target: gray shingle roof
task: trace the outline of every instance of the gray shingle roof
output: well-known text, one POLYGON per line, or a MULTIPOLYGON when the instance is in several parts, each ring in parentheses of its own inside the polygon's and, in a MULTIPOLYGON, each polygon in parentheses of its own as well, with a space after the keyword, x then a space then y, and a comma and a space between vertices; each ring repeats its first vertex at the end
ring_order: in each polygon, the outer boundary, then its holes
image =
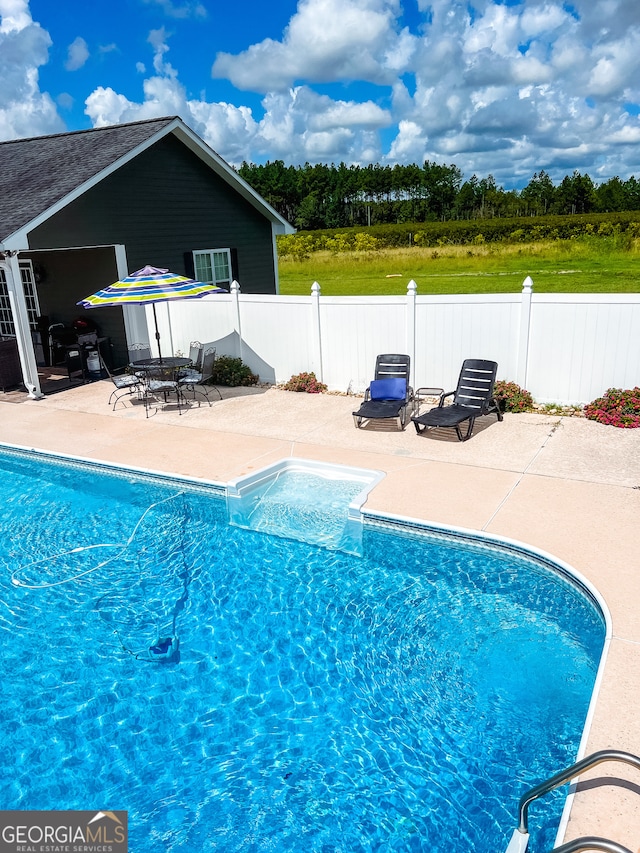
POLYGON ((90 179, 173 122, 176 117, 166 117, 146 121, 32 138, 0 142, 0 241, 5 239, 90 179))

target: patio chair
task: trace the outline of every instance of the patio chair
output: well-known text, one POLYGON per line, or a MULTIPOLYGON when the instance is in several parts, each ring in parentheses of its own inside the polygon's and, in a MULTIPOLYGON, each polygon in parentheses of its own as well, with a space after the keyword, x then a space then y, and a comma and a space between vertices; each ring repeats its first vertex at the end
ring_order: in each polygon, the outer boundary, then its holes
POLYGON ((489 360, 468 359, 463 362, 456 389, 442 394, 438 406, 421 415, 419 414, 412 417, 418 435, 432 428, 455 428, 459 441, 467 441, 471 436, 476 418, 495 412, 499 421, 503 421, 503 415, 493 395, 493 390, 497 372, 497 363, 489 360), (464 421, 468 421, 467 432, 463 434, 460 427, 464 421), (445 406, 443 401, 453 395, 453 403, 445 406))
POLYGON ((192 341, 190 344, 189 357, 191 360, 193 369, 199 369, 201 366, 202 358, 204 353, 204 349, 202 343, 198 341, 192 341))
MULTIPOLYGON (((189 357, 191 361, 191 366, 180 369, 179 379, 183 385, 195 384, 202 379, 202 364, 204 353, 203 345, 198 341, 192 341, 190 344, 189 357)), ((215 359, 215 348, 213 352, 215 359)))
POLYGON ((404 430, 408 415, 412 413, 414 408, 414 393, 409 384, 410 372, 410 359, 409 355, 393 354, 382 354, 377 356, 374 377, 366 391, 364 401, 358 411, 353 412, 355 427, 360 428, 365 421, 376 420, 396 420, 399 429, 404 430))
POLYGON ((202 354, 202 362, 199 369, 188 368, 182 371, 179 376, 178 381, 181 387, 192 391, 194 400, 197 393, 205 399, 211 405, 208 389, 213 389, 218 395, 220 400, 222 400, 222 395, 218 388, 212 385, 204 387, 208 380, 212 378, 216 352, 216 348, 209 348, 202 354), (198 390, 195 386, 199 386, 198 390))
POLYGON ((98 352, 101 367, 105 372, 110 380, 115 386, 109 398, 108 405, 114 397, 113 410, 115 410, 118 400, 125 396, 136 393, 140 399, 142 391, 142 379, 135 374, 131 373, 112 373, 109 369, 100 352, 98 352))
POLYGON ((129 364, 139 361, 145 360, 151 358, 151 352, 150 345, 146 343, 133 343, 128 348, 129 364))
POLYGON ((147 371, 141 381, 143 388, 142 393, 146 416, 149 417, 149 410, 154 402, 158 402, 162 397, 162 404, 166 405, 169 401, 169 395, 175 394, 177 408, 181 416, 183 407, 186 403, 180 382, 172 369, 158 368, 147 371))

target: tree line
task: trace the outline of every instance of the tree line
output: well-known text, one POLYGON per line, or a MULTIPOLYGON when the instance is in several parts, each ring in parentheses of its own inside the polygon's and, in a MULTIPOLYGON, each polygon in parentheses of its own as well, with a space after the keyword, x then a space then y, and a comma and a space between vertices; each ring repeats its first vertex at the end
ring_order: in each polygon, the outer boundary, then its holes
POLYGON ((523 190, 505 190, 497 185, 492 176, 480 179, 475 175, 464 182, 460 168, 425 161, 423 165, 324 165, 286 166, 280 159, 261 165, 243 163, 238 170, 239 175, 285 218, 300 230, 311 230, 411 222, 424 222, 612 212, 640 210, 640 182, 633 176, 623 182, 618 176, 596 185, 589 176, 576 170, 556 185, 544 170, 536 172, 523 190))

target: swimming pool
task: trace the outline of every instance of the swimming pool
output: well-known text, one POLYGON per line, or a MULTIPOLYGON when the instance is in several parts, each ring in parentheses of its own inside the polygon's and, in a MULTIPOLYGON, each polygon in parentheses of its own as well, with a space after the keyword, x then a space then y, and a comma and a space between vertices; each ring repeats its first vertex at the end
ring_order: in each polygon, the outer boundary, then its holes
MULTIPOLYGON (((371 518, 365 526, 362 558, 227 525, 224 489, 62 461, 31 453, 0 453, 1 547, 2 582, 0 620, 4 673, 0 733, 1 807, 24 809, 127 809, 131 850, 135 853, 205 851, 446 851, 466 849, 481 853, 506 849, 522 791, 575 759, 604 641, 605 622, 587 594, 534 558, 472 542, 459 542, 371 518), (171 637, 180 641, 161 652, 149 651, 171 637)), ((531 810, 531 851, 551 848, 566 788, 531 810)))

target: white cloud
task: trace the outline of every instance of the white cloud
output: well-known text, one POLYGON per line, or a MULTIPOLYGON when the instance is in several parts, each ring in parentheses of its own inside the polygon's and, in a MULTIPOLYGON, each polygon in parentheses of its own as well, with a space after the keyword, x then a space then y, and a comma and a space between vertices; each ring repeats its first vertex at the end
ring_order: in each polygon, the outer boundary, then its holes
POLYGON ((31 19, 27 0, 0 0, 0 88, 0 133, 3 140, 56 132, 64 129, 64 125, 57 112, 55 104, 49 95, 40 91, 38 69, 48 61, 48 52, 51 42, 49 34, 31 19))
POLYGON ((85 102, 85 113, 91 118, 94 127, 101 127, 122 122, 128 120, 127 113, 131 110, 137 110, 137 105, 131 103, 126 97, 115 92, 112 88, 100 86, 92 92, 85 102))
POLYGON ((172 0, 144 0, 146 3, 160 6, 166 15, 177 19, 194 18, 203 19, 207 17, 207 12, 206 8, 202 3, 196 2, 187 2, 180 4, 172 2, 172 0))
POLYGON ((67 59, 65 63, 65 68, 69 71, 75 71, 83 67, 90 56, 87 43, 84 38, 77 36, 69 46, 67 52, 67 59))
POLYGON ((634 145, 638 145, 640 142, 640 124, 636 123, 635 126, 626 126, 620 130, 614 133, 609 137, 608 141, 615 144, 634 145))
POLYGON ((536 6, 529 8, 525 8, 520 19, 520 28, 524 36, 528 38, 534 38, 542 35, 549 34, 570 22, 570 17, 563 7, 557 4, 548 2, 541 6, 536 6))
POLYGON ((151 44, 154 49, 154 54, 153 65, 156 72, 161 75, 165 75, 172 78, 177 78, 177 71, 168 63, 164 61, 165 54, 169 51, 169 47, 166 42, 170 35, 163 26, 159 29, 150 31, 147 41, 151 44))
POLYGON ((277 157, 296 162, 330 162, 363 162, 362 150, 377 151, 377 158, 382 155, 375 131, 391 122, 391 114, 372 103, 337 102, 316 93, 308 87, 302 86, 291 89, 285 93, 276 93, 266 96, 262 103, 266 113, 258 123, 254 143, 260 150, 272 158, 277 157))
POLYGON ((361 80, 389 84, 393 83, 398 70, 398 58, 412 54, 416 39, 406 31, 397 32, 396 17, 400 7, 399 0, 300 0, 297 11, 292 18, 281 42, 268 39, 251 46, 239 55, 219 53, 213 65, 212 75, 229 79, 237 88, 261 92, 284 91, 297 81, 324 82, 342 80, 361 80))
POLYGON ((56 102, 62 109, 67 110, 71 110, 74 104, 74 99, 69 93, 63 92, 56 97, 56 102))
POLYGON ((0 0, 0 16, 2 19, 0 23, 0 34, 4 34, 21 31, 32 25, 32 19, 29 10, 29 5, 28 0, 0 0))
POLYGON ((554 73, 553 69, 550 65, 532 57, 524 56, 513 61, 511 68, 512 81, 517 86, 529 83, 534 84, 538 84, 550 82, 554 79, 554 73))
POLYGON ((624 38, 616 42, 601 46, 594 51, 594 56, 597 60, 591 71, 588 83, 589 93, 595 96, 609 97, 623 94, 625 90, 637 77, 640 67, 640 27, 635 27, 628 32, 624 38))
POLYGON ((396 161, 422 163, 425 159, 425 152, 427 149, 427 139, 422 128, 415 122, 403 120, 399 122, 398 133, 391 146, 387 159, 392 162, 396 161))

